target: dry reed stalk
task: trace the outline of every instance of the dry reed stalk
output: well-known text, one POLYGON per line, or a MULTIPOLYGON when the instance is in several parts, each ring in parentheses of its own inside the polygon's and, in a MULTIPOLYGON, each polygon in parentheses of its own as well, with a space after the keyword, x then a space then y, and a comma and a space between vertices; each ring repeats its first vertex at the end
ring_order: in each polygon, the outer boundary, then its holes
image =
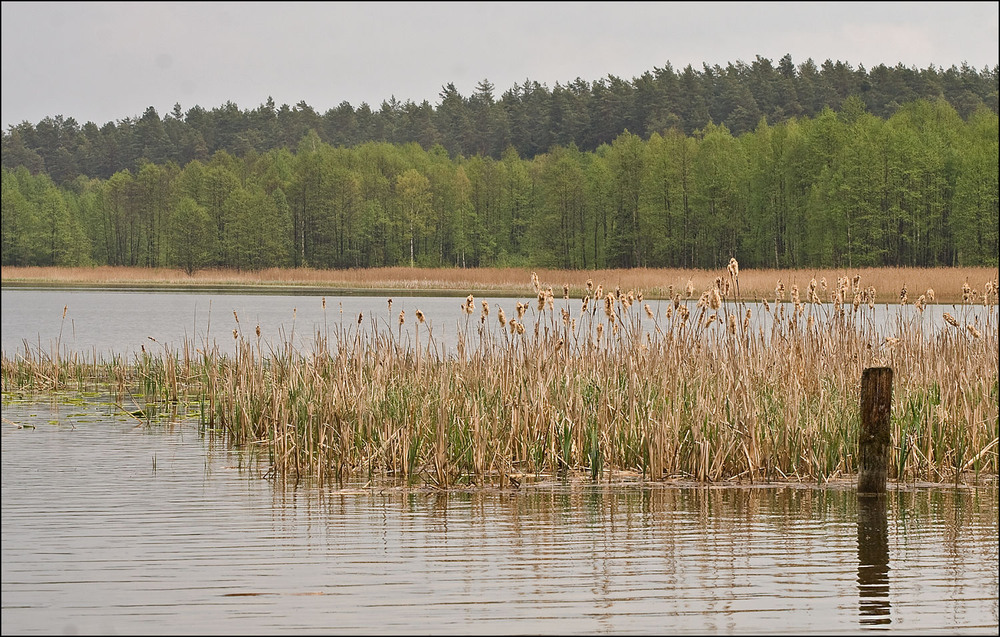
MULTIPOLYGON (((642 339, 641 316, 628 308, 642 295, 618 290, 605 296, 607 325, 584 314, 556 324, 545 292, 545 310, 526 317, 527 306, 519 303, 502 341, 489 341, 460 359, 448 358, 422 340, 423 313, 416 311, 416 347, 406 348, 374 329, 318 336, 311 352, 298 352, 289 346, 268 353, 236 323, 237 355, 229 358, 210 347, 184 347, 181 360, 171 361, 171 353, 146 354, 134 364, 84 361, 35 348, 3 362, 3 387, 61 388, 70 376, 108 383, 121 398, 144 382, 153 398, 179 394, 177 369, 185 370, 184 390, 206 404, 201 417, 236 445, 267 448, 276 473, 347 479, 362 468, 369 475, 424 476, 443 486, 466 480, 503 482, 521 472, 586 471, 597 477, 614 470, 636 470, 656 479, 675 476, 703 479, 768 480, 791 476, 820 481, 854 470, 852 455, 856 382, 864 366, 889 360, 897 371, 896 414, 919 404, 918 420, 896 419, 893 440, 902 451, 893 468, 901 479, 949 477, 967 465, 979 473, 996 474, 996 402, 981 398, 997 394, 997 328, 994 318, 986 326, 946 314, 947 327, 929 334, 902 326, 887 339, 868 327, 872 300, 854 305, 850 314, 812 311, 803 319, 797 284, 793 284, 794 311, 787 317, 783 302, 775 312, 762 300, 760 315, 775 315, 771 332, 749 329, 753 303, 743 302, 743 330, 737 329, 737 314, 724 305, 726 329, 686 329, 689 309, 674 295, 665 324, 642 339)), ((706 312, 727 287, 718 276, 700 304, 706 312)), ((994 285, 984 285, 984 299, 994 296, 994 285)), ((857 295, 868 294, 856 278, 857 295)))
MULTIPOLYGON (((271 269, 259 271, 202 270, 189 277, 183 270, 102 266, 93 268, 26 267, 4 266, 1 279, 5 283, 35 283, 54 282, 109 285, 161 284, 203 286, 285 286, 342 287, 351 289, 474 290, 520 294, 531 288, 524 283, 528 278, 528 270, 515 268, 497 269, 454 268, 428 269, 399 267, 368 269, 324 270, 300 269, 271 269)), ((952 303, 962 301, 961 291, 954 292, 953 280, 970 281, 969 298, 974 285, 997 278, 997 268, 976 267, 971 268, 858 268, 850 270, 824 269, 803 270, 737 269, 741 298, 758 300, 769 296, 771 287, 777 278, 804 288, 811 278, 835 280, 841 277, 849 277, 882 290, 899 290, 906 281, 922 281, 931 288, 950 291, 939 302, 952 303)), ((639 268, 626 270, 601 270, 591 271, 539 270, 533 273, 535 280, 562 281, 608 280, 619 281, 619 287, 646 290, 648 298, 669 298, 668 291, 672 289, 683 290, 689 281, 691 288, 706 288, 717 275, 708 270, 650 269, 639 268)), ((888 302, 892 299, 877 298, 874 302, 888 302)))

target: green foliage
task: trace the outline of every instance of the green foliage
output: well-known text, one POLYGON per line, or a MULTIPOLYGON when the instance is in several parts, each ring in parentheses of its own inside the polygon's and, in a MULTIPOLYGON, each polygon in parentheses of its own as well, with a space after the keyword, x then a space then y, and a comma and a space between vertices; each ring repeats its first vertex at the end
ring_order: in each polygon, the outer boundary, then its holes
POLYGON ((171 263, 182 268, 189 274, 209 264, 215 249, 215 225, 207 209, 189 197, 182 197, 173 212, 170 224, 171 252, 171 263))
POLYGON ((353 148, 333 148, 311 128, 298 139, 298 152, 249 150, 241 157, 222 151, 185 165, 142 163, 135 173, 124 169, 103 180, 80 177, 60 186, 44 173, 2 169, 3 259, 4 265, 70 265, 177 266, 190 272, 209 265, 253 270, 270 267, 509 266, 584 269, 615 267, 721 268, 735 255, 744 267, 974 266, 998 263, 998 116, 984 108, 964 119, 944 100, 903 105, 887 121, 867 112, 859 99, 847 99, 841 114, 826 108, 818 117, 774 125, 761 118, 755 130, 735 137, 727 126, 709 123, 688 136, 676 129, 652 133, 647 141, 627 131, 590 152, 559 144, 527 160, 509 145, 499 161, 485 155, 452 158, 440 145, 369 143, 353 148))

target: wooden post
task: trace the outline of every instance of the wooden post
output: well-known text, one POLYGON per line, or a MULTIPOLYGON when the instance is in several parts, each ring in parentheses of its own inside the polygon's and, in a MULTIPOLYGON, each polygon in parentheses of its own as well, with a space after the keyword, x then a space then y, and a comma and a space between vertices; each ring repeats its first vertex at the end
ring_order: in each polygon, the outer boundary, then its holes
POLYGON ((890 424, 893 370, 888 367, 866 368, 862 373, 861 386, 859 448, 858 495, 880 495, 885 493, 888 473, 888 455, 890 444, 890 424))

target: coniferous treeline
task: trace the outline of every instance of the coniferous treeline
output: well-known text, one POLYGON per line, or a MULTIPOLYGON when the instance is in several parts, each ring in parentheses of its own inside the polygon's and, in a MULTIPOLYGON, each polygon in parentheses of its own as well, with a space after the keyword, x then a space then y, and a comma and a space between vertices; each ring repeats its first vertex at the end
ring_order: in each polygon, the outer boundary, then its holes
POLYGON ((616 267, 721 267, 734 255, 744 267, 816 267, 996 265, 998 261, 998 116, 982 105, 965 118, 944 99, 914 101, 884 119, 867 112, 861 97, 851 96, 839 108, 769 126, 763 119, 753 130, 736 136, 726 126, 709 124, 689 135, 674 127, 643 138, 626 130, 590 152, 570 143, 524 158, 511 146, 498 159, 486 154, 452 156, 444 146, 369 142, 352 147, 330 145, 309 128, 295 146, 239 155, 220 149, 204 160, 143 162, 135 170, 121 169, 106 179, 81 176, 63 184, 23 166, 2 171, 2 264, 7 265, 108 265, 182 267, 190 271, 213 266, 253 269, 269 267, 478 266, 522 266, 585 269, 616 267))
POLYGON ((795 66, 788 54, 776 64, 759 56, 750 64, 740 62, 675 71, 669 63, 630 81, 612 76, 594 81, 576 80, 550 88, 528 80, 497 97, 489 80, 480 82, 472 96, 462 96, 451 83, 442 88, 439 105, 389 99, 375 109, 364 103, 356 108, 346 101, 321 113, 305 102, 277 107, 271 99, 253 110, 242 110, 233 102, 208 110, 197 105, 184 112, 179 104, 162 118, 152 106, 139 116, 101 125, 58 115, 34 124, 20 122, 2 133, 2 166, 12 169, 23 166, 35 174, 44 172, 60 185, 81 175, 106 179, 122 170, 137 171, 144 162, 185 165, 194 160, 208 162, 218 150, 242 158, 252 151, 259 154, 282 148, 293 149, 310 129, 328 145, 354 147, 368 142, 417 143, 426 151, 439 144, 452 156, 481 156, 499 160, 511 146, 522 158, 531 159, 559 145, 589 152, 611 143, 627 130, 643 139, 675 129, 689 136, 711 124, 723 125, 736 136, 755 130, 762 118, 772 127, 795 118, 814 118, 828 106, 838 113, 847 98, 858 96, 868 113, 885 120, 901 106, 917 99, 944 99, 965 119, 982 106, 998 113, 998 67, 979 71, 968 66, 922 69, 880 65, 870 70, 828 60, 818 67, 811 59, 795 66))

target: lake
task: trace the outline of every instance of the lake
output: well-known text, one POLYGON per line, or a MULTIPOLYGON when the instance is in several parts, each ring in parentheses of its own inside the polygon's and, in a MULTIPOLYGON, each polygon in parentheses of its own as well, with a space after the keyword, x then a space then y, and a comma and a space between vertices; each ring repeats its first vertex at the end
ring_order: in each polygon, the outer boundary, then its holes
MULTIPOLYGON (((362 318, 362 329, 397 335, 404 346, 433 344, 443 353, 453 352, 460 333, 467 333, 470 348, 475 346, 483 300, 490 306, 487 334, 498 338, 497 311, 502 308, 508 318, 515 316, 515 303, 529 304, 524 320, 530 331, 537 321, 543 330, 552 324, 548 312, 541 322, 536 319, 537 301, 533 298, 476 297, 473 315, 462 314, 463 296, 407 296, 389 297, 352 294, 337 296, 229 293, 221 291, 190 292, 7 288, 0 290, 2 298, 2 349, 10 355, 27 347, 51 353, 52 347, 91 354, 133 354, 145 347, 155 352, 162 344, 177 350, 188 340, 196 346, 217 345, 224 354, 236 351, 232 332, 235 328, 252 340, 259 325, 264 345, 280 346, 289 342, 302 351, 310 351, 317 334, 357 333, 359 314, 362 318), (420 309, 427 319, 419 334, 414 333, 415 313, 420 309), (399 329, 399 312, 405 312, 405 328, 399 329)), ((877 305, 872 313, 875 325, 859 320, 863 327, 887 334, 902 325, 928 330, 944 325, 942 314, 947 311, 962 321, 996 329, 999 307, 930 305, 921 314, 911 305, 905 307, 877 305)), ((648 334, 654 331, 656 323, 646 317, 643 306, 647 303, 659 323, 666 326, 665 311, 672 302, 650 300, 633 306, 630 314, 648 334)), ((590 303, 590 319, 581 318, 581 300, 556 298, 554 308, 556 324, 563 308, 584 328, 586 320, 603 321, 603 308, 590 303)), ((755 328, 769 332, 773 317, 759 304, 751 303, 755 328)), ((829 304, 806 306, 822 320, 833 310, 829 304)), ((695 299, 686 303, 695 315, 695 299)))
MULTIPOLYGON (((998 627, 998 486, 892 485, 886 498, 858 498, 853 483, 720 485, 543 479, 513 489, 451 490, 354 483, 336 489, 264 479, 265 469, 199 429, 197 421, 147 424, 117 414, 97 397, 20 397, 4 390, 2 436, 2 634, 443 633, 507 634, 636 633, 855 633, 872 629, 914 633, 996 634, 998 627)), ((333 331, 362 313, 393 329, 399 311, 423 310, 441 338, 461 330, 461 297, 393 299, 391 312, 385 297, 327 297, 301 296, 3 289, 3 350, 6 355, 28 346, 88 352, 133 352, 152 341, 178 346, 186 338, 230 344, 238 313, 240 330, 297 339, 306 349, 317 329, 333 331)), ((510 313, 516 299, 487 299, 510 313)), ((964 308, 938 307, 957 315, 964 308)))
POLYGON ((95 404, 23 403, 4 401, 2 439, 3 634, 220 633, 596 633, 828 633, 887 627, 909 633, 995 633, 998 623, 997 487, 909 487, 892 490, 880 508, 861 506, 852 485, 710 486, 545 481, 510 490, 452 491, 364 487, 328 489, 266 481, 247 460, 200 435, 195 424, 139 426, 95 404))

